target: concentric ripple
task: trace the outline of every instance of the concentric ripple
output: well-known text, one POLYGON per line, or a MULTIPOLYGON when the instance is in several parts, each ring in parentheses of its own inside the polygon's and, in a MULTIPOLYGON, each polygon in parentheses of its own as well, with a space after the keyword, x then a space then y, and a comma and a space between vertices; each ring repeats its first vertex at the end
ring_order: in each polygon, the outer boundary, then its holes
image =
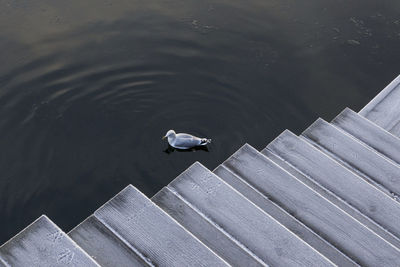
MULTIPOLYGON (((62 226, 71 227, 127 184, 131 183, 150 195, 169 182, 179 172, 196 160, 202 160, 204 164, 215 164, 245 141, 245 133, 251 131, 257 110, 241 89, 212 71, 204 71, 204 66, 225 66, 226 55, 210 49, 211 44, 206 40, 195 41, 199 34, 180 21, 171 25, 182 28, 168 30, 176 36, 147 36, 141 31, 123 37, 115 34, 115 28, 125 24, 104 25, 104 33, 99 29, 88 38, 84 38, 85 31, 66 33, 62 37, 74 44, 71 50, 65 49, 53 38, 38 40, 36 45, 53 47, 51 53, 35 58, 2 75, 0 95, 0 131, 2 135, 0 142, 1 149, 8 152, 0 155, 1 180, 0 195, 5 196, 0 203, 4 222, 0 223, 11 234, 16 227, 8 222, 17 221, 24 224, 43 212, 52 217, 62 226), (216 141, 209 148, 209 153, 202 151, 195 153, 163 153, 168 146, 159 139, 170 128, 212 138, 216 141), (131 44, 131 49, 115 50, 104 56, 101 52, 108 47, 118 47, 122 44, 131 44), (93 45, 93 39, 109 36, 112 31, 112 38, 105 38, 101 44, 93 45), (180 36, 183 29, 189 36, 180 36), (77 217, 73 220, 65 212, 77 217), (236 123, 226 120, 233 117, 236 123)), ((125 33, 124 29, 119 29, 121 34, 125 33)), ((146 27, 151 28, 152 22, 146 27)))

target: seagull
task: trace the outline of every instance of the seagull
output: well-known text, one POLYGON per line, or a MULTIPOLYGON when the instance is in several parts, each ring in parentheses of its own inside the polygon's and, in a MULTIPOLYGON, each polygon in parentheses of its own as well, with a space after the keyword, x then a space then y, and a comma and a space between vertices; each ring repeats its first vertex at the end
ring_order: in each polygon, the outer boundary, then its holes
POLYGON ((189 134, 184 133, 180 133, 176 134, 177 133, 173 130, 169 130, 166 134, 162 139, 163 139, 167 138, 169 145, 173 147, 173 148, 182 149, 189 149, 194 147, 203 146, 207 145, 207 144, 211 143, 211 139, 204 138, 200 138, 189 134))

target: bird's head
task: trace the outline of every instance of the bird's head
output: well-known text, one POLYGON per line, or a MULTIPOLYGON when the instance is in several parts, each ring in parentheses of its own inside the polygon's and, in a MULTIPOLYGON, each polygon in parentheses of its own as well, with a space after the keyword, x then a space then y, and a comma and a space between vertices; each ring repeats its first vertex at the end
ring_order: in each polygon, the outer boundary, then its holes
POLYGON ((161 138, 164 139, 166 138, 175 136, 175 134, 176 134, 174 130, 169 130, 164 137, 161 138))

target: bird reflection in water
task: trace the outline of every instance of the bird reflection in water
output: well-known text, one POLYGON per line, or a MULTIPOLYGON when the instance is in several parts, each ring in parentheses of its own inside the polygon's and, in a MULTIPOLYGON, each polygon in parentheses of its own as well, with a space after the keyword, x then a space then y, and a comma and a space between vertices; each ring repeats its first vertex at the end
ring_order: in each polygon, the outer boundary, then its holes
POLYGON ((173 148, 172 146, 168 145, 168 146, 164 151, 165 153, 170 154, 176 151, 181 152, 193 152, 202 151, 209 152, 209 150, 207 146, 201 146, 195 147, 188 149, 181 149, 173 148))

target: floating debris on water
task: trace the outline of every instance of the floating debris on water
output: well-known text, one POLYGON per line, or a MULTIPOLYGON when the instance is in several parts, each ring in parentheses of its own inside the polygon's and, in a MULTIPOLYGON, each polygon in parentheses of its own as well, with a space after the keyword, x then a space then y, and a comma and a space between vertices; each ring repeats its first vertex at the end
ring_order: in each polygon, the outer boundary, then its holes
POLYGON ((361 43, 359 41, 352 39, 348 40, 347 39, 347 43, 350 45, 357 46, 355 45, 360 45, 361 43))

